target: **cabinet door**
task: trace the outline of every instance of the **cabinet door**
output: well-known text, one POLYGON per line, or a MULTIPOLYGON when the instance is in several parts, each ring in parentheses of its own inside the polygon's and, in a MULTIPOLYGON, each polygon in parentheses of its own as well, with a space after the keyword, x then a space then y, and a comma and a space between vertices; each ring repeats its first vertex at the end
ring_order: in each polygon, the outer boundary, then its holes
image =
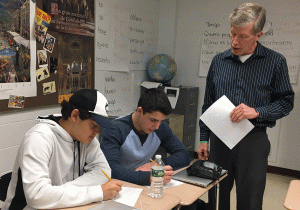
POLYGON ((198 87, 181 87, 179 91, 179 95, 175 109, 173 112, 173 113, 182 114, 186 115, 187 113, 191 113, 195 112, 197 114, 198 97, 199 89, 198 87))
POLYGON ((194 157, 194 153, 195 139, 195 132, 191 132, 193 133, 185 134, 183 138, 183 143, 185 147, 186 147, 190 154, 192 158, 194 157))
POLYGON ((187 113, 186 114, 184 117, 184 130, 183 128, 184 133, 189 133, 194 132, 196 131, 197 121, 197 112, 196 111, 187 113))
POLYGON ((194 111, 197 116, 198 95, 198 88, 193 88, 195 89, 191 89, 187 91, 187 101, 186 108, 188 113, 194 113, 194 111))
POLYGON ((186 134, 183 139, 183 143, 185 147, 189 150, 193 150, 192 151, 194 150, 195 140, 195 132, 191 132, 193 133, 186 134))

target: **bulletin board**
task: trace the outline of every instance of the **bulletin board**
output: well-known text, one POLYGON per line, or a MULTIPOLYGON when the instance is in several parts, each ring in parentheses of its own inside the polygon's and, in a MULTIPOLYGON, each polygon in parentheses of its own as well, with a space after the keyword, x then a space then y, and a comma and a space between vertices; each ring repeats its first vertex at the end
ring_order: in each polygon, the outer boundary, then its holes
MULTIPOLYGON (((30 108, 41 107, 59 104, 63 100, 67 100, 75 92, 84 88, 94 88, 94 35, 95 31, 94 10, 94 0, 88 0, 79 2, 54 0, 33 0, 21 2, 22 5, 18 9, 22 8, 26 17, 30 20, 29 16, 34 15, 35 22, 36 12, 40 10, 51 17, 51 20, 46 27, 39 27, 33 23, 27 24, 27 29, 24 24, 18 26, 12 21, 11 26, 6 29, 5 34, 7 34, 6 41, 11 41, 12 45, 6 47, 14 50, 24 48, 25 44, 29 42, 34 43, 34 47, 30 46, 30 51, 35 52, 27 55, 28 62, 26 67, 19 54, 12 56, 15 66, 10 68, 6 68, 6 74, 12 72, 12 68, 15 68, 16 74, 15 81, 0 83, 1 90, 0 99, 0 112, 12 111, 30 108), (19 90, 14 91, 14 87, 18 87, 19 90), (30 89, 33 93, 27 94, 30 89), (29 33, 33 33, 34 38, 29 33), (30 3, 31 5, 25 5, 30 3)), ((20 19, 24 18, 20 12, 20 19)))

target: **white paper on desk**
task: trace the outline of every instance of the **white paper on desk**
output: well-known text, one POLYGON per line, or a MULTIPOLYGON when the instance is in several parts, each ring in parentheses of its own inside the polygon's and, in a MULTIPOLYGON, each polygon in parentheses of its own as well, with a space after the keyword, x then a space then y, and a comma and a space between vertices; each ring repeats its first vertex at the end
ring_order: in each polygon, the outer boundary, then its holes
POLYGON ((163 185, 163 189, 164 189, 177 186, 183 184, 183 182, 172 179, 171 180, 171 181, 166 184, 163 185))
POLYGON ((235 107, 229 99, 224 95, 214 103, 204 112, 200 118, 218 138, 219 138, 231 149, 242 139, 254 128, 253 124, 247 119, 244 119, 238 123, 232 123, 229 116, 231 112, 235 107))
POLYGON ((135 206, 136 202, 138 199, 143 189, 141 188, 123 187, 122 186, 122 190, 119 193, 114 199, 114 201, 133 207, 135 206))
MULTIPOLYGON (((182 184, 185 183, 177 180, 171 179, 171 181, 163 185, 163 189, 167 189, 168 188, 177 186, 182 184)), ((150 188, 150 186, 146 186, 149 188, 150 188)))

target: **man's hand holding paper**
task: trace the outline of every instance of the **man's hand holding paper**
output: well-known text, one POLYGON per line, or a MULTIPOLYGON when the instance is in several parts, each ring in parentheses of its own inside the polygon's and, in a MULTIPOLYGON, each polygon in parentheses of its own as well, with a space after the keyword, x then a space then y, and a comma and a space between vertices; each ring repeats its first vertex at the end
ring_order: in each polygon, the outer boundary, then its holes
POLYGON ((257 113, 255 109, 246 105, 242 103, 236 107, 232 110, 230 114, 231 122, 236 123, 237 123, 244 119, 252 119, 256 118, 259 114, 260 113, 257 113))
POLYGON ((248 119, 252 119, 257 117, 257 113, 253 108, 249 107, 244 104, 240 104, 239 106, 235 107, 229 99, 224 95, 214 103, 204 112, 200 118, 218 138, 219 138, 231 149, 252 130, 254 127, 248 119))

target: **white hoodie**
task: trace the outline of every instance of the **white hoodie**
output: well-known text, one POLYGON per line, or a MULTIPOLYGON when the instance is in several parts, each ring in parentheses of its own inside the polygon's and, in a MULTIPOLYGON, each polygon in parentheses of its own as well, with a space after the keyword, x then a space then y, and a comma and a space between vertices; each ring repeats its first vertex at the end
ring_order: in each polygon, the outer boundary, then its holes
MULTIPOLYGON (((100 185, 109 181, 101 172, 102 168, 111 177, 111 170, 107 161, 103 153, 100 148, 99 141, 95 138, 87 145, 80 142, 80 154, 78 157, 78 143, 74 141, 70 135, 56 122, 50 118, 54 119, 54 117, 49 116, 43 119, 37 118, 38 123, 27 132, 19 148, 12 172, 12 177, 7 194, 7 198, 2 208, 4 210, 10 209, 14 210, 27 209, 25 210, 40 209, 49 209, 62 208, 82 205, 103 200, 103 193, 100 185), (80 175, 77 179, 78 173, 78 168, 80 162, 80 175), (14 198, 16 194, 20 199, 14 198), (74 162, 76 165, 74 169, 74 162)), ((60 115, 54 116, 59 117, 60 115)))

